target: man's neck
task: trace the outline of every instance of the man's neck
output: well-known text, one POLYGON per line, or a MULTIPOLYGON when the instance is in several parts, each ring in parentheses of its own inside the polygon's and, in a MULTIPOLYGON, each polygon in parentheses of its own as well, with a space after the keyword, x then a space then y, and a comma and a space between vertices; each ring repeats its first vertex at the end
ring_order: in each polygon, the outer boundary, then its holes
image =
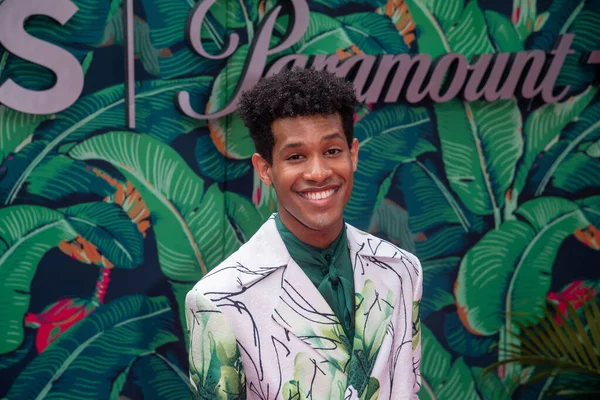
POLYGON ((309 245, 323 249, 329 247, 333 241, 337 238, 341 231, 344 224, 342 219, 334 225, 325 230, 313 230, 303 224, 294 217, 286 213, 279 213, 279 217, 284 226, 297 238, 301 241, 309 245))

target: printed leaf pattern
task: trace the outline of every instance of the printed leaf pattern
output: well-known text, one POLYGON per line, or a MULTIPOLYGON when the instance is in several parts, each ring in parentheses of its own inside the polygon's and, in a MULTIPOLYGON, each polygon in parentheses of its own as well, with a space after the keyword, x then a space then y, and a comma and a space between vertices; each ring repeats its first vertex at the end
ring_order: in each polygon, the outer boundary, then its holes
POLYGON ((0 210, 0 264, 2 273, 1 278, 3 289, 0 296, 0 311, 2 315, 2 338, 0 342, 0 353, 6 353, 17 349, 21 344, 24 335, 23 318, 28 308, 30 299, 30 284, 39 262, 45 253, 52 248, 58 246, 61 240, 71 240, 76 236, 76 232, 66 220, 65 216, 57 211, 38 206, 23 205, 0 210))
MULTIPOLYGON (((0 381, 0 398, 182 398, 194 393, 205 399, 247 397, 239 350, 222 314, 210 312, 190 314, 183 300, 195 282, 244 244, 277 209, 276 191, 260 182, 249 161, 255 147, 237 114, 203 122, 182 116, 172 99, 180 91, 190 92, 192 108, 202 113, 218 111, 228 102, 245 69, 245 62, 265 15, 280 3, 272 0, 217 0, 202 23, 200 39, 207 53, 222 54, 230 34, 239 34, 241 44, 232 57, 215 61, 199 56, 189 44, 185 26, 197 0, 143 0, 136 2, 134 23, 136 128, 126 127, 122 66, 123 20, 122 1, 72 0, 79 10, 63 27, 48 17, 34 16, 24 25, 28 33, 62 47, 78 59, 86 78, 83 96, 68 109, 52 115, 26 115, 0 105, 0 318, 0 370, 15 379, 0 381), (186 317, 210 334, 197 338, 185 329, 186 317), (187 351, 208 363, 188 371, 187 351)), ((420 399, 509 399, 518 393, 540 399, 550 386, 569 390, 569 384, 586 385, 571 376, 531 384, 532 368, 513 364, 484 374, 484 365, 506 358, 515 342, 511 335, 539 320, 547 301, 558 302, 565 315, 556 315, 556 321, 569 321, 568 304, 578 307, 577 292, 589 288, 596 295, 600 213, 600 112, 594 66, 580 62, 583 53, 600 48, 600 3, 596 0, 515 1, 501 9, 489 0, 320 0, 309 2, 310 22, 300 41, 267 61, 291 54, 339 56, 428 53, 432 59, 451 52, 462 53, 471 61, 479 54, 537 50, 549 52, 560 35, 574 32, 573 50, 561 69, 554 93, 571 86, 561 103, 547 104, 516 98, 503 101, 462 103, 458 99, 439 104, 363 104, 356 116, 355 134, 361 145, 353 193, 344 215, 346 222, 384 238, 419 257, 422 263, 424 297, 406 307, 413 308, 413 346, 422 345, 420 399)), ((358 354, 346 367, 352 371, 348 379, 332 363, 317 364, 310 350, 297 356, 291 378, 281 382, 280 393, 285 399, 336 398, 378 399, 387 386, 357 369, 358 362, 371 367, 378 346, 363 338, 380 338, 385 332, 389 308, 364 309, 396 294, 369 284, 357 296, 357 308, 370 314, 354 345, 358 354)), ((0 49, 0 83, 9 78, 35 91, 55 83, 51 71, 0 49)), ((303 332, 315 347, 330 339, 342 344, 341 329, 303 332)), ((281 42, 292 21, 285 6, 277 21, 271 45, 281 42)))
POLYGON ((140 295, 132 295, 115 301, 91 314, 76 327, 66 333, 47 350, 32 361, 13 384, 8 394, 9 398, 33 399, 41 395, 75 399, 90 391, 104 398, 108 397, 112 385, 106 385, 118 376, 121 370, 137 356, 178 340, 173 331, 174 316, 167 299, 163 297, 151 298, 140 295), (143 340, 137 339, 141 331, 145 332, 143 340))
POLYGON ((516 164, 523 150, 523 139, 521 133, 522 119, 515 100, 500 101, 489 103, 481 101, 466 103, 452 100, 435 106, 439 127, 443 158, 447 176, 451 186, 457 193, 467 208, 472 212, 479 215, 493 214, 498 222, 500 210, 503 206, 508 185, 514 175, 516 164))
POLYGON ((473 247, 467 252, 461 263, 455 288, 458 310, 462 321, 469 330, 480 335, 491 335, 499 331, 501 327, 514 321, 526 325, 536 316, 535 305, 541 302, 549 291, 552 266, 560 243, 577 230, 588 226, 589 222, 579 207, 573 202, 559 198, 546 197, 533 200, 522 205, 516 212, 526 221, 507 221, 501 225, 499 229, 490 231, 473 247))

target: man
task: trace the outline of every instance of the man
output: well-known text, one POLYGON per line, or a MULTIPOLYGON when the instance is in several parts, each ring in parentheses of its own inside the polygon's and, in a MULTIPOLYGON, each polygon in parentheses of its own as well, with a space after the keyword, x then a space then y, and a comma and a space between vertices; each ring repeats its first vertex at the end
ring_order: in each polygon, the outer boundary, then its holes
POLYGON ((345 223, 342 212, 351 195, 358 158, 358 141, 353 136, 353 116, 357 102, 352 85, 326 72, 297 69, 284 71, 263 80, 242 96, 239 113, 254 140, 257 152, 252 158, 253 165, 264 184, 273 186, 277 196, 278 213, 273 214, 251 239, 202 279, 187 295, 187 321, 190 337, 190 374, 199 398, 208 399, 414 399, 420 388, 420 327, 418 311, 422 288, 422 270, 418 259, 413 255, 345 223))

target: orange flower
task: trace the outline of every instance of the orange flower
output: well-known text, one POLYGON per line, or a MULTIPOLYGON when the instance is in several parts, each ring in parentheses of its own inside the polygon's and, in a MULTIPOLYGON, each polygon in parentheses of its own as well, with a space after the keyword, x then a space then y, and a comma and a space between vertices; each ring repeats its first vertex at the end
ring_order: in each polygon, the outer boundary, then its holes
POLYGON ((122 183, 97 168, 91 168, 92 171, 99 177, 103 179, 116 189, 115 194, 104 199, 105 202, 113 202, 121 206, 123 210, 127 213, 131 220, 137 225, 138 229, 143 235, 144 239, 146 236, 146 232, 150 226, 150 212, 140 194, 134 187, 131 182, 122 183))
POLYGON ((62 241, 59 245, 60 250, 67 255, 83 263, 96 265, 107 268, 112 268, 114 265, 100 252, 96 246, 81 236, 77 236, 74 240, 68 241, 62 241))
POLYGON ((583 229, 579 229, 575 230, 574 235, 579 241, 583 243, 587 246, 595 250, 600 250, 600 232, 595 226, 590 224, 589 226, 583 229))
POLYGON ((397 29, 403 37, 406 45, 410 48, 412 43, 415 39, 415 35, 414 32, 416 27, 411 14, 404 0, 388 0, 385 7, 376 9, 377 13, 388 16, 397 29))

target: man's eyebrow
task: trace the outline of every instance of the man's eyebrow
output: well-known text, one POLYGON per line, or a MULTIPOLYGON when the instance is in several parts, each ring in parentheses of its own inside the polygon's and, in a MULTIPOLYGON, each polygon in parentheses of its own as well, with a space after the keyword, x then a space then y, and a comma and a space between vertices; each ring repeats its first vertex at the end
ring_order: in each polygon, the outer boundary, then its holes
POLYGON ((334 133, 324 136, 321 141, 326 141, 338 138, 344 140, 346 138, 339 133, 337 132, 335 133, 334 133))
POLYGON ((298 148, 303 146, 303 143, 299 142, 294 142, 284 145, 280 150, 280 152, 282 152, 288 149, 293 148, 298 148))
MULTIPOLYGON (((322 141, 326 141, 336 139, 340 139, 345 140, 344 136, 337 132, 324 136, 321 140, 322 141)), ((280 153, 288 149, 293 148, 298 148, 303 146, 304 144, 301 142, 293 142, 285 145, 280 149, 280 153)))

